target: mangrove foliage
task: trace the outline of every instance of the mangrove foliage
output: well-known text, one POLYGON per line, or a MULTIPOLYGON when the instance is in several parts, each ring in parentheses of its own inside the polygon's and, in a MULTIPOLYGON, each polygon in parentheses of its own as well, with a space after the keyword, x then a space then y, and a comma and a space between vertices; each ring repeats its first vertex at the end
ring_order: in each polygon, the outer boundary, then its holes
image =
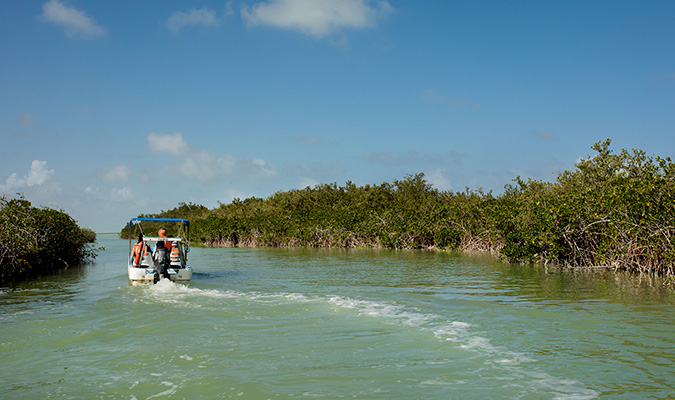
POLYGON ((492 251, 512 262, 552 263, 573 266, 598 266, 663 273, 672 277, 675 248, 671 240, 675 231, 675 164, 668 158, 650 157, 640 150, 623 150, 617 154, 610 150, 611 141, 607 139, 593 145, 594 154, 578 162, 573 171, 560 172, 555 182, 516 179, 499 195, 479 190, 439 191, 426 181, 423 174, 414 174, 390 183, 360 186, 347 181, 342 187, 334 183, 276 193, 267 198, 236 199, 213 209, 198 205, 181 203, 178 208, 150 216, 187 218, 191 220, 194 240, 208 246, 298 246, 321 247, 377 247, 397 249, 439 249, 492 251))
POLYGON ((92 230, 80 228, 74 219, 64 212, 48 208, 40 208, 32 206, 30 202, 22 198, 15 198, 11 199, 3 197, 0 200, 0 283, 28 274, 39 274, 54 271, 67 266, 78 264, 96 256, 95 249, 88 243, 93 243, 96 239, 96 235, 92 230))

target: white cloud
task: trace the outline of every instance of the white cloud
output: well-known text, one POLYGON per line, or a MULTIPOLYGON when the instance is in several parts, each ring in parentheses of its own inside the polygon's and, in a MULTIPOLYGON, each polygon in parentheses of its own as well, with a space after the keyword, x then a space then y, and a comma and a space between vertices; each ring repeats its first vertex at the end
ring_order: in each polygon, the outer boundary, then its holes
POLYGON ((217 26, 219 23, 214 10, 205 7, 200 9, 193 9, 187 12, 177 11, 171 14, 166 23, 167 28, 172 32, 177 34, 184 27, 200 25, 207 27, 217 26))
POLYGON ((128 201, 134 198, 133 188, 126 186, 121 188, 112 188, 110 194, 110 199, 114 201, 128 201))
POLYGON ((44 183, 50 177, 54 175, 54 169, 48 170, 46 167, 46 161, 34 160, 31 165, 31 169, 26 179, 26 186, 40 185, 44 183))
POLYGON ((232 2, 233 1, 228 1, 225 6, 225 10, 224 15, 226 17, 232 16, 234 13, 232 2))
POLYGON ((298 189, 304 189, 308 187, 312 188, 318 185, 320 183, 316 180, 311 178, 302 178, 298 186, 298 189))
POLYGON ((227 189, 223 191, 224 199, 224 203, 230 202, 234 199, 236 198, 241 199, 246 197, 248 195, 242 191, 235 188, 227 188, 227 189))
POLYGON ((107 167, 103 168, 99 171, 99 175, 102 180, 106 182, 119 181, 124 181, 128 180, 131 175, 132 170, 129 166, 123 165, 119 165, 114 167, 107 167))
POLYGON ((201 150, 184 158, 183 159, 179 167, 180 173, 185 176, 203 182, 209 181, 215 178, 218 171, 219 170, 226 174, 231 173, 230 168, 231 156, 227 155, 222 156, 219 160, 214 154, 203 150, 201 150))
POLYGON ((205 150, 199 149, 192 152, 183 158, 178 168, 178 172, 184 176, 202 182, 216 181, 219 177, 228 176, 251 177, 262 178, 274 176, 278 173, 275 168, 270 166, 262 159, 238 158, 230 154, 218 154, 205 150))
POLYGON ((392 6, 386 1, 358 0, 271 0, 258 3, 249 8, 242 7, 242 15, 248 26, 268 26, 299 31, 308 35, 321 38, 344 29, 359 29, 373 26, 378 18, 393 11, 392 6))
POLYGON ((189 146, 183 138, 181 133, 167 134, 160 134, 152 132, 148 135, 147 139, 150 151, 169 153, 179 158, 178 164, 173 166, 177 173, 203 183, 217 180, 225 176, 233 176, 262 178, 274 176, 278 173, 275 168, 268 165, 264 159, 258 158, 239 158, 227 153, 221 154, 212 151, 189 146))
POLYGON ((23 177, 19 177, 17 173, 12 173, 7 179, 5 185, 0 185, 0 190, 5 191, 12 191, 28 187, 43 185, 50 177, 54 175, 54 169, 46 169, 46 161, 34 160, 31 164, 31 168, 28 174, 23 177))
POLYGON ((150 150, 154 152, 165 152, 177 156, 183 154, 187 149, 187 145, 183 138, 181 133, 177 132, 173 134, 164 134, 151 132, 148 136, 147 139, 150 150))
POLYGON ((266 163, 263 159, 259 158, 255 158, 257 159, 252 159, 251 162, 252 165, 262 169, 266 168, 266 163))
POLYGON ((448 175, 448 171, 444 168, 440 168, 432 171, 428 173, 425 177, 429 183, 430 183, 436 188, 442 191, 452 190, 453 188, 450 177, 448 175))
POLYGON ((18 178, 18 176, 16 173, 12 173, 7 179, 5 185, 0 185, 0 189, 4 192, 14 191, 15 190, 21 188, 25 186, 25 179, 18 178))
POLYGON ((53 23, 64 28, 66 36, 73 38, 79 36, 90 38, 107 35, 107 29, 101 26, 93 19, 87 16, 84 12, 72 7, 69 7, 58 0, 51 0, 42 6, 43 12, 39 17, 45 21, 53 23))

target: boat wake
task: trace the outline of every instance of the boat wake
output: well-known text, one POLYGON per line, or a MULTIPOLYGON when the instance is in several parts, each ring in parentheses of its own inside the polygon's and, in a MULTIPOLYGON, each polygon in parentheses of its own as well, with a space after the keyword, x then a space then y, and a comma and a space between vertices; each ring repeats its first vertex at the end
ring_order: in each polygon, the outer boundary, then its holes
POLYGON ((282 300, 290 302, 308 302, 312 300, 303 294, 291 293, 272 294, 259 292, 241 292, 229 290, 206 289, 191 287, 180 283, 176 283, 166 279, 162 279, 157 284, 144 287, 148 294, 146 300, 174 303, 194 303, 195 298, 228 299, 240 301, 248 301, 274 304, 282 300))
MULTIPOLYGON (((144 301, 162 302, 189 307, 227 308, 234 307, 219 300, 235 302, 239 308, 248 305, 268 307, 296 306, 301 305, 305 307, 315 305, 319 312, 332 311, 333 317, 337 311, 340 318, 372 319, 381 323, 398 326, 416 331, 432 340, 452 345, 451 351, 464 353, 464 358, 470 359, 479 366, 476 370, 476 374, 482 374, 484 370, 490 370, 495 379, 526 381, 530 392, 542 391, 552 393, 558 399, 590 399, 598 397, 598 393, 585 387, 578 381, 558 378, 542 371, 535 364, 539 361, 531 356, 492 344, 491 340, 482 334, 477 333, 478 328, 469 322, 450 319, 446 316, 430 313, 391 301, 376 301, 333 295, 306 295, 299 293, 269 293, 197 288, 166 280, 162 280, 155 285, 144 288, 147 292, 144 301), (339 311, 351 311, 346 314, 339 311)), ((421 384, 432 385, 457 384, 440 378, 426 380, 421 384)))
MULTIPOLYGON (((537 360, 524 354, 493 345, 489 339, 476 334, 472 331, 473 325, 463 321, 453 321, 439 315, 420 312, 392 302, 381 302, 355 299, 339 296, 328 297, 329 302, 337 308, 355 310, 359 315, 383 320, 389 323, 415 328, 428 333, 436 339, 453 343, 460 349, 475 354, 475 358, 483 360, 483 366, 503 371, 502 376, 526 378, 535 390, 543 390, 555 393, 557 399, 593 399, 598 397, 598 393, 593 390, 585 388, 580 382, 555 377, 535 369, 529 370, 525 364, 536 363, 537 360)), ((442 380, 427 380, 422 384, 436 385, 449 383, 442 380)))

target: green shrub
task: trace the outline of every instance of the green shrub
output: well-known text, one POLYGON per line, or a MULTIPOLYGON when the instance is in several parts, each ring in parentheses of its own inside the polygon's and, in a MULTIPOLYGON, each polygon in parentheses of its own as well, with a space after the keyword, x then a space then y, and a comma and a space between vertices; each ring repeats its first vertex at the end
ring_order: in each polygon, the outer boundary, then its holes
POLYGON ((609 138, 592 146, 596 154, 578 162, 574 171, 563 171, 553 183, 515 178, 515 184, 506 186, 501 195, 467 189, 461 192, 439 191, 426 182, 423 174, 409 175, 393 182, 359 187, 350 182, 341 187, 334 183, 276 193, 265 199, 256 198, 238 199, 209 211, 204 206, 180 204, 178 208, 150 216, 187 218, 193 221, 193 237, 199 242, 213 246, 310 246, 335 247, 438 248, 457 250, 478 250, 498 252, 509 261, 553 263, 575 266, 603 266, 657 272, 672 275, 675 251, 670 239, 675 232, 675 164, 669 159, 647 157, 643 151, 637 150, 612 153, 609 138))
POLYGON ((30 202, 22 198, 10 199, 3 197, 0 201, 0 281, 4 281, 18 277, 28 273, 40 273, 50 271, 79 263, 95 257, 95 251, 87 244, 96 241, 96 235, 92 230, 80 228, 74 220, 64 212, 46 208, 37 208, 32 206, 30 202))

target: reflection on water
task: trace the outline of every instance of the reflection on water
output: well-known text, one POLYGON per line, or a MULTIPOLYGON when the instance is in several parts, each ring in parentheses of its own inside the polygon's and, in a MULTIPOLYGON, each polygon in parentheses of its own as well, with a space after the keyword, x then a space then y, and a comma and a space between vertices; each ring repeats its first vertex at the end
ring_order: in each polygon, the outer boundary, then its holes
POLYGON ((578 269, 535 266, 505 265, 503 284, 512 286, 522 296, 545 300, 577 300, 602 299, 626 302, 675 304, 675 292, 672 287, 666 286, 664 277, 641 273, 635 273, 605 269, 578 269))

